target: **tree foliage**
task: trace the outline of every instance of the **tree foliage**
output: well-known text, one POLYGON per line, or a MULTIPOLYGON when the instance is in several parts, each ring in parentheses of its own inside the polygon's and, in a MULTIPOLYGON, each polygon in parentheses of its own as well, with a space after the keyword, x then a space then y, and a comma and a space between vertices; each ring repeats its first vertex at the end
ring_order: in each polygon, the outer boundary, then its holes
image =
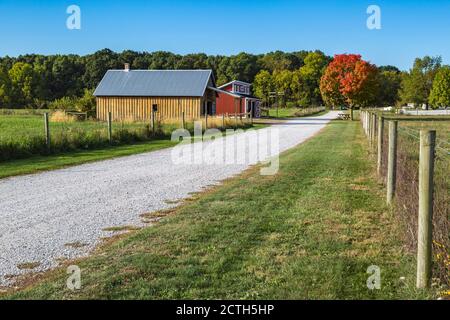
POLYGON ((433 107, 450 107, 450 66, 445 66, 440 69, 437 73, 433 82, 433 85, 430 93, 429 102, 433 107))
POLYGON ((386 69, 380 66, 379 71, 379 89, 377 102, 377 106, 384 107, 395 106, 400 99, 399 92, 401 87, 402 77, 401 72, 397 69, 386 69))
POLYGON ((402 88, 400 94, 402 103, 413 103, 417 105, 423 104, 427 104, 433 83, 434 78, 441 66, 442 61, 442 57, 432 57, 426 56, 423 58, 417 58, 414 63, 413 68, 407 73, 403 73, 402 88))
POLYGON ((322 100, 319 87, 320 79, 325 69, 331 58, 319 51, 313 52, 304 52, 293 54, 287 57, 283 56, 280 52, 271 53, 267 55, 262 59, 262 63, 267 69, 262 70, 255 78, 254 89, 255 94, 263 99, 267 100, 268 92, 274 91, 283 94, 284 103, 290 102, 300 106, 305 106, 318 105, 322 104, 322 100), (274 67, 276 61, 281 61, 278 68, 274 67))
MULTIPOLYGON (((382 106, 394 104, 399 99, 398 92, 399 84, 401 79, 401 100, 405 102, 425 103, 429 100, 434 78, 441 66, 441 59, 426 57, 416 60, 412 69, 406 73, 401 73, 396 67, 390 66, 381 67, 375 80, 373 76, 373 66, 365 62, 357 62, 353 67, 350 78, 339 78, 339 73, 336 68, 332 69, 327 68, 332 58, 319 51, 301 51, 288 53, 280 51, 257 55, 246 53, 228 56, 218 55, 208 55, 201 53, 182 55, 164 51, 148 52, 140 52, 129 50, 117 53, 108 49, 104 49, 85 56, 73 55, 52 55, 46 56, 34 54, 12 57, 7 56, 0 58, 0 107, 48 107, 50 102, 68 97, 74 101, 83 100, 92 102, 86 92, 92 93, 108 69, 122 69, 125 62, 131 64, 132 69, 212 69, 218 85, 234 80, 240 80, 254 84, 254 94, 266 100, 270 92, 284 92, 284 102, 302 106, 318 105, 323 104, 323 93, 327 103, 336 105, 354 103, 363 105, 373 103, 376 82, 379 88, 376 104, 382 106), (329 73, 337 73, 338 78, 334 79, 329 73)), ((433 96, 433 103, 439 99, 436 92, 433 96)), ((90 107, 79 107, 84 110, 90 107)))
POLYGON ((326 69, 324 74, 321 79, 320 84, 320 90, 325 103, 330 106, 336 106, 345 104, 351 107, 356 106, 368 106, 376 102, 379 85, 378 80, 378 69, 373 65, 363 60, 360 55, 350 54, 343 54, 341 55, 336 55, 333 60, 326 69))

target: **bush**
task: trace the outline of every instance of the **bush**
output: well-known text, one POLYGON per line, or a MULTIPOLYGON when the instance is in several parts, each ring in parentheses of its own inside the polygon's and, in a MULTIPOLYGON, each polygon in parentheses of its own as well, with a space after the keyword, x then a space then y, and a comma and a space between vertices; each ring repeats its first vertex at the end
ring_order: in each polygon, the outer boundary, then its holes
POLYGON ((57 99, 49 103, 49 109, 54 110, 66 110, 64 111, 72 110, 74 109, 75 103, 76 102, 75 98, 71 97, 63 97, 59 99, 57 99))
POLYGON ((52 101, 49 105, 49 109, 56 110, 74 111, 83 112, 94 112, 96 107, 96 101, 92 91, 85 89, 83 97, 68 97, 68 96, 52 101))

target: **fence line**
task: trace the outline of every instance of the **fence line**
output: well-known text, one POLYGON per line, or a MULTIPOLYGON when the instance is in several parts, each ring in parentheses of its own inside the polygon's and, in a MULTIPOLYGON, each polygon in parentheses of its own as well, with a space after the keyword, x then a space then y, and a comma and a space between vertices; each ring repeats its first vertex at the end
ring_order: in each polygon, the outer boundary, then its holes
POLYGON ((371 151, 376 149, 377 171, 381 178, 386 178, 387 190, 387 202, 395 207, 397 211, 405 213, 402 218, 407 221, 407 234, 417 242, 417 270, 416 287, 421 288, 428 288, 431 282, 432 250, 439 251, 436 255, 437 259, 436 273, 448 284, 450 268, 449 239, 450 224, 448 220, 449 212, 449 196, 448 192, 450 185, 448 170, 450 166, 450 142, 436 137, 436 131, 427 129, 419 130, 397 124, 403 123, 402 119, 391 119, 384 117, 382 113, 371 110, 361 110, 360 119, 363 130, 369 142, 371 151), (389 127, 389 134, 385 132, 384 127, 389 127), (401 181, 397 181, 396 175, 400 175, 401 181), (435 173, 436 165, 440 171, 435 173), (411 147, 418 144, 421 146, 411 147))

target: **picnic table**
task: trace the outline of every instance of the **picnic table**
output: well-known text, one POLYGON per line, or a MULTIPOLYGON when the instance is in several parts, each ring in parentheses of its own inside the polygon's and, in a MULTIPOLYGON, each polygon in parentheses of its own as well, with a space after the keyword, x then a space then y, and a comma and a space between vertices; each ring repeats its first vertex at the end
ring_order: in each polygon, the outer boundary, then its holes
POLYGON ((350 120, 350 114, 346 113, 339 113, 338 116, 339 119, 344 120, 350 120))

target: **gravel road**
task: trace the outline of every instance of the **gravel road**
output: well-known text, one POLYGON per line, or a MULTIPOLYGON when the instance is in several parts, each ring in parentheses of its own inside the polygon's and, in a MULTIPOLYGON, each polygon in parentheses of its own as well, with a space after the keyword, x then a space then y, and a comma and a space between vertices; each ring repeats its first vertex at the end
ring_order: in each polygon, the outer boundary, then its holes
POLYGON ((181 163, 173 157, 180 154, 180 149, 169 149, 87 164, 37 174, 8 178, 0 180, 0 285, 10 285, 9 277, 31 271, 24 268, 24 264, 35 263, 34 271, 41 271, 57 266, 59 259, 68 259, 86 255, 101 242, 101 238, 111 236, 113 232, 104 230, 113 227, 130 226, 143 226, 141 214, 171 207, 175 201, 189 197, 189 193, 199 191, 224 179, 240 173, 256 161, 254 156, 264 154, 256 160, 266 160, 270 155, 263 152, 268 136, 279 137, 279 150, 272 150, 270 154, 272 156, 295 146, 317 133, 332 119, 337 117, 338 112, 331 112, 322 116, 290 120, 284 123, 257 130, 257 136, 249 136, 249 143, 236 145, 234 149, 227 147, 233 142, 242 140, 245 134, 241 133, 207 142, 199 147, 210 154, 213 146, 216 161, 221 153, 217 151, 221 142, 220 150, 227 156, 234 152, 238 158, 245 154, 246 161, 232 164, 216 163, 181 163), (259 145, 257 150, 249 146, 259 145))

